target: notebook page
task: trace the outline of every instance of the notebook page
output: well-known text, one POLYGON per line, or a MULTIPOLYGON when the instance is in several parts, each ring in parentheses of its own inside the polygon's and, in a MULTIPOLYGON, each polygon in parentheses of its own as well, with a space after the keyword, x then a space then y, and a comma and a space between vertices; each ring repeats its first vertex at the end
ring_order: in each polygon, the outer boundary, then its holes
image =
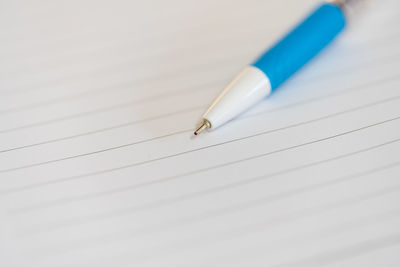
POLYGON ((399 3, 393 0, 376 1, 326 50, 269 98, 227 125, 197 138, 191 138, 193 128, 206 107, 234 75, 316 5, 318 1, 187 1, 84 1, 44 1, 40 3, 17 1, 2 4, 0 55, 0 262, 2 266, 330 266, 397 266, 400 262, 400 183, 398 179, 400 172, 400 58, 399 3))

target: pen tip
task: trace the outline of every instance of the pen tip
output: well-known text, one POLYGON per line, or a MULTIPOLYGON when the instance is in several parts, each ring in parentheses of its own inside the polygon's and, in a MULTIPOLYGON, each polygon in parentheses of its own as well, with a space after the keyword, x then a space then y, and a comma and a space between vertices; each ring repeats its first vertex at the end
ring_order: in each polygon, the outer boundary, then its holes
POLYGON ((205 119, 200 123, 200 124, 198 128, 194 131, 194 135, 196 136, 198 135, 206 129, 212 128, 211 127, 211 125, 209 121, 205 119))

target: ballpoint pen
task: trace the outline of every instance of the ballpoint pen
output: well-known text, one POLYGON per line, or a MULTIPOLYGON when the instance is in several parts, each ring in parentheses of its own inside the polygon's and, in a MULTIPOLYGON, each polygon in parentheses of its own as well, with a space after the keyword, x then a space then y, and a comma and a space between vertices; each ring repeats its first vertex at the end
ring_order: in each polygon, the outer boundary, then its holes
POLYGON ((303 66, 334 40, 337 35, 344 29, 347 21, 348 14, 357 4, 364 0, 334 0, 324 2, 303 21, 267 51, 258 59, 252 64, 243 69, 236 77, 222 92, 211 105, 204 114, 200 124, 194 132, 195 136, 207 129, 214 129, 224 124, 266 97, 303 66))

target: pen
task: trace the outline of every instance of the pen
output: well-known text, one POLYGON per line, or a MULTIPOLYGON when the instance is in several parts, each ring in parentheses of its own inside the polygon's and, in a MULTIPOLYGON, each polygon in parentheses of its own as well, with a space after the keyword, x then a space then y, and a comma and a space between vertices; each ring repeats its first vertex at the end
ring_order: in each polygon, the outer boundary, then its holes
POLYGON ((327 46, 345 27, 347 21, 348 11, 352 9, 354 5, 363 0, 334 0, 325 2, 318 7, 303 21, 284 37, 263 54, 252 64, 244 68, 236 77, 222 92, 215 100, 203 115, 201 122, 198 127, 194 132, 194 136, 207 129, 210 130, 219 127, 232 119, 269 95, 291 76, 327 46))

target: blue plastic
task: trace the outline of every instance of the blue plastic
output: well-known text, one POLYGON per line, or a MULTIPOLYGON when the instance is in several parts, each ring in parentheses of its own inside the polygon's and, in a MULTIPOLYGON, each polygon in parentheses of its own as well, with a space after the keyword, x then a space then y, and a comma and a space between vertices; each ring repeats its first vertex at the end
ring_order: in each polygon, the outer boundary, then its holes
POLYGON ((346 20, 342 10, 337 5, 329 3, 325 3, 318 8, 298 26, 258 59, 253 65, 263 71, 271 81, 272 91, 278 87, 291 76, 315 56, 324 48, 342 31, 346 24, 346 20))

